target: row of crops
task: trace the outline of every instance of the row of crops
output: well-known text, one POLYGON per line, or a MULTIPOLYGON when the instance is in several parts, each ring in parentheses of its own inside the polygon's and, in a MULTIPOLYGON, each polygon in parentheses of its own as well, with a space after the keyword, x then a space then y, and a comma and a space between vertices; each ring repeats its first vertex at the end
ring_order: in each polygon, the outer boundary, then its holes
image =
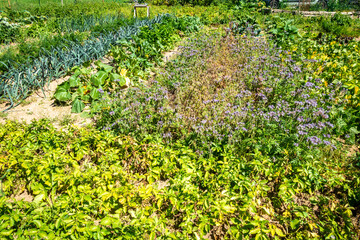
MULTIPOLYGON (((8 23, 16 26, 16 33, 10 38, 6 36, 15 32, 9 28, 2 29, 4 35, 3 42, 10 42, 9 47, 5 46, 0 54, 0 71, 1 75, 0 94, 0 100, 10 102, 10 109, 35 89, 40 88, 53 79, 61 76, 69 71, 73 66, 80 65, 91 60, 99 59, 110 49, 110 45, 115 45, 120 39, 128 39, 135 34, 139 27, 153 24, 148 21, 139 22, 124 16, 131 16, 131 6, 112 3, 108 5, 95 5, 90 7, 83 4, 77 5, 72 8, 37 8, 22 12, 10 10, 2 14, 8 23)), ((157 9, 153 14, 164 12, 166 9, 157 9)), ((160 17, 152 21, 160 21, 160 17)))
POLYGON ((45 50, 25 66, 19 65, 8 69, 21 73, 10 77, 19 81, 5 86, 14 104, 33 89, 39 88, 52 79, 65 74, 71 77, 58 86, 53 97, 55 105, 71 105, 71 111, 93 118, 93 125, 81 128, 70 125, 58 130, 49 119, 42 119, 28 124, 10 121, 0 126, 0 236, 5 239, 304 239, 359 239, 360 219, 359 83, 360 45, 358 41, 360 22, 338 14, 330 17, 308 18, 284 14, 265 16, 260 2, 227 7, 158 7, 156 12, 176 12, 178 16, 168 14, 136 21, 125 20, 111 31, 90 31, 82 41, 45 50), (164 53, 177 47, 178 53, 174 59, 164 64, 164 53), (27 76, 34 76, 28 82, 20 80, 27 76), (32 87, 26 91, 25 83, 32 87))
POLYGON ((162 17, 160 16, 150 20, 138 21, 131 25, 120 28, 118 31, 110 32, 95 37, 93 36, 81 43, 72 42, 67 46, 58 46, 51 48, 51 50, 44 52, 39 58, 34 60, 32 64, 28 65, 24 65, 17 67, 9 67, 7 72, 1 75, 1 80, 0 91, 4 94, 3 98, 10 100, 12 108, 14 102, 17 102, 28 95, 28 93, 35 89, 44 87, 43 86, 48 82, 63 75, 71 68, 92 60, 101 58, 108 52, 111 46, 116 44, 117 41, 124 39, 130 40, 131 36, 136 35, 140 27, 147 25, 150 26, 161 21, 162 17))

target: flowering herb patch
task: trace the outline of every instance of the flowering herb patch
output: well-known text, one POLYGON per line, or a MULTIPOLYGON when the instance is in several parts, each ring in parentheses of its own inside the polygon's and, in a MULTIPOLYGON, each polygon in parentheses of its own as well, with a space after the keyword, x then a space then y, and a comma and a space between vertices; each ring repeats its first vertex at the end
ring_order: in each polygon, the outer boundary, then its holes
MULTIPOLYGON (((160 180, 170 182, 158 197, 162 211, 166 212, 165 229, 178 229, 177 235, 185 238, 210 236, 224 238, 314 238, 325 236, 332 238, 349 239, 358 234, 358 222, 350 220, 357 210, 360 198, 357 179, 360 170, 354 170, 354 175, 347 170, 339 172, 338 167, 352 168, 355 161, 341 154, 343 146, 337 141, 338 133, 337 111, 343 107, 345 90, 340 84, 329 84, 327 88, 322 88, 322 80, 310 77, 315 73, 304 64, 296 63, 289 52, 270 45, 262 38, 246 37, 232 37, 224 38, 220 35, 198 35, 184 45, 178 58, 167 65, 151 84, 130 90, 125 94, 117 94, 108 102, 103 102, 104 109, 97 122, 97 126, 103 130, 110 130, 120 135, 130 135, 139 140, 148 141, 161 141, 176 150, 181 146, 188 146, 197 157, 193 156, 188 161, 165 158, 152 163, 152 175, 147 179, 150 183, 160 180), (335 196, 332 192, 335 187, 340 187, 341 197, 335 196)), ((167 234, 158 232, 157 237, 167 234)))
MULTIPOLYGON (((314 76, 322 79, 324 88, 327 88, 330 83, 337 84, 341 82, 348 91, 344 96, 346 99, 348 111, 352 113, 355 117, 358 116, 360 109, 360 79, 358 73, 360 70, 360 45, 358 41, 349 41, 351 42, 337 41, 333 36, 324 36, 319 39, 311 33, 307 38, 290 48, 295 57, 296 61, 301 61, 306 58, 312 60, 308 62, 307 67, 314 69, 314 76), (303 55, 297 55, 296 52, 301 52, 303 55)), ((354 121, 358 121, 358 118, 354 121)))
POLYGON ((281 151, 287 148, 292 149, 296 146, 302 145, 305 149, 317 146, 327 146, 335 148, 330 135, 334 126, 331 111, 335 109, 334 103, 336 98, 345 94, 340 85, 330 84, 328 89, 321 88, 322 81, 308 77, 312 73, 294 62, 289 53, 269 46, 264 39, 240 38, 232 40, 226 39, 225 44, 220 44, 219 36, 201 36, 199 40, 193 39, 188 46, 182 47, 182 52, 179 59, 167 66, 167 71, 161 73, 159 78, 149 87, 131 90, 126 96, 122 96, 112 107, 116 114, 98 121, 102 124, 110 122, 114 130, 126 134, 130 133, 143 135, 156 133, 173 141, 182 140, 207 148, 214 144, 234 144, 245 140, 255 142, 257 147, 261 149, 265 147, 269 151, 281 151), (230 57, 223 61, 216 53, 225 51, 230 57))

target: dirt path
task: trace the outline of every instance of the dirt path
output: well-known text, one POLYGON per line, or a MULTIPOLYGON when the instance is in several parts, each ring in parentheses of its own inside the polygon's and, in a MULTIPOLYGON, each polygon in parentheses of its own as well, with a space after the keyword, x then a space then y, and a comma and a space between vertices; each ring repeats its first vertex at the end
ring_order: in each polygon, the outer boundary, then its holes
MULTIPOLYGON (((63 125, 65 125, 69 123, 73 123, 74 125, 83 126, 92 123, 90 119, 81 118, 79 114, 71 114, 71 106, 58 106, 54 104, 54 100, 52 97, 58 85, 63 82, 67 80, 69 76, 52 81, 48 86, 45 86, 44 89, 45 95, 40 89, 36 91, 22 102, 20 105, 7 111, 8 112, 1 113, 0 122, 1 124, 8 120, 14 120, 29 123, 33 120, 38 120, 44 118, 50 119, 54 122, 54 126, 59 128, 63 125)), ((6 104, 1 104, 0 109, 6 109, 6 104)))

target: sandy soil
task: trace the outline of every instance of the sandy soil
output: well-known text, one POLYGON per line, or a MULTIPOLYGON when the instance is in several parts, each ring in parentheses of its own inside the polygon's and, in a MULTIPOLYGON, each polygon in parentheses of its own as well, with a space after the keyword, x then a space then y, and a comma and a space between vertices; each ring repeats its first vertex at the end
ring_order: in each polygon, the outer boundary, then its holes
MULTIPOLYGON (((18 106, 7 111, 0 116, 0 123, 4 123, 8 120, 16 120, 22 122, 30 123, 32 120, 36 120, 44 118, 51 119, 54 123, 54 127, 60 128, 62 124, 67 121, 72 123, 78 126, 83 126, 91 123, 91 119, 80 118, 80 114, 71 113, 71 106, 58 106, 54 104, 54 100, 52 97, 58 85, 67 80, 70 77, 68 76, 52 81, 49 85, 44 87, 45 96, 40 89, 35 92, 27 98, 18 106)), ((0 104, 0 110, 7 109, 7 104, 0 104)))
POLYGON ((178 47, 176 47, 176 48, 168 52, 165 52, 163 57, 163 61, 166 62, 173 60, 176 56, 176 55, 178 52, 178 47))

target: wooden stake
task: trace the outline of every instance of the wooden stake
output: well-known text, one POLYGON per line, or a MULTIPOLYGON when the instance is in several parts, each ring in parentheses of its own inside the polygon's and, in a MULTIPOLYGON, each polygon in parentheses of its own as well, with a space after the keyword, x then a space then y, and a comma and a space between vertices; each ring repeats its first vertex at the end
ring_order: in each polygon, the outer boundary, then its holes
POLYGON ((10 0, 8 0, 9 9, 10 7, 11 9, 11 4, 10 0))

